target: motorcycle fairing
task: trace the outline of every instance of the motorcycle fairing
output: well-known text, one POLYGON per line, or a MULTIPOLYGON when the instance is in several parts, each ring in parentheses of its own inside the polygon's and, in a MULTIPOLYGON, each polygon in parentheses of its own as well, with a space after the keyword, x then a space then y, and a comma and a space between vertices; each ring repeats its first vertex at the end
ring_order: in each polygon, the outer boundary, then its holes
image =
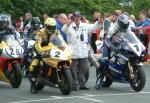
POLYGON ((140 56, 145 48, 141 43, 142 42, 137 42, 139 43, 128 43, 128 44, 131 49, 136 55, 140 57, 140 56))
POLYGON ((114 74, 114 75, 112 79, 117 80, 124 82, 125 82, 125 74, 124 76, 125 72, 125 69, 124 69, 126 65, 125 64, 121 64, 117 63, 117 65, 112 63, 109 61, 108 63, 109 67, 108 68, 115 73, 114 74))
POLYGON ((0 45, 1 53, 1 57, 12 58, 19 58, 23 56, 23 53, 24 51, 20 44, 19 45, 18 41, 15 40, 12 35, 6 36, 9 38, 7 38, 2 41, 1 41, 0 45))

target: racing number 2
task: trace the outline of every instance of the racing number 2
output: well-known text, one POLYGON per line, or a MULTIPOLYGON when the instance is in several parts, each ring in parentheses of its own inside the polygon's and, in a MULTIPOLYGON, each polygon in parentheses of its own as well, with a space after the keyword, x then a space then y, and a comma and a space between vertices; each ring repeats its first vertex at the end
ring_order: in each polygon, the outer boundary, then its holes
POLYGON ((55 52, 55 57, 60 57, 60 52, 58 51, 55 52))

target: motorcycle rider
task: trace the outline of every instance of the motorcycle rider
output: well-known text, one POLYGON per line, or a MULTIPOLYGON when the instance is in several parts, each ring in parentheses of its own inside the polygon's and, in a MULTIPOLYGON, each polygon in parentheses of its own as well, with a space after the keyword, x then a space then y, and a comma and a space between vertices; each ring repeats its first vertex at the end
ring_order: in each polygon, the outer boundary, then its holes
POLYGON ((0 41, 2 41, 5 37, 5 35, 13 34, 15 38, 15 39, 19 41, 20 34, 18 33, 12 25, 11 19, 10 16, 6 15, 7 14, 0 13, 0 41))
POLYGON ((37 55, 34 57, 29 68, 29 71, 30 77, 29 77, 32 82, 35 82, 35 78, 37 75, 37 67, 39 64, 40 59, 44 57, 45 56, 47 56, 47 53, 51 50, 52 46, 52 45, 55 41, 55 39, 56 35, 60 35, 57 29, 56 28, 56 24, 57 24, 55 20, 56 19, 51 18, 47 18, 49 19, 46 19, 44 24, 44 28, 38 31, 36 35, 35 47, 35 51, 37 55))
POLYGON ((27 47, 28 45, 28 41, 30 40, 34 40, 35 39, 35 35, 37 31, 43 27, 41 24, 41 22, 39 18, 40 17, 32 17, 31 13, 26 13, 26 20, 27 18, 26 22, 25 26, 26 24, 24 31, 24 63, 23 70, 24 76, 27 76, 28 75, 28 71, 27 68, 29 68, 30 62, 29 60, 28 62, 29 54, 28 56, 29 52, 29 51, 27 47))
MULTIPOLYGON (((119 37, 123 36, 125 34, 135 35, 131 30, 129 27, 129 22, 130 24, 129 19, 129 17, 128 16, 123 14, 124 15, 120 15, 114 25, 113 25, 109 28, 108 35, 107 33, 104 41, 102 56, 100 64, 100 68, 99 71, 100 69, 103 73, 104 68, 109 57, 109 49, 107 48, 111 48, 113 50, 117 50, 121 49, 120 45, 119 47, 120 41, 119 37)), ((103 84, 101 83, 97 83, 96 81, 96 87, 98 87, 97 85, 103 84)))

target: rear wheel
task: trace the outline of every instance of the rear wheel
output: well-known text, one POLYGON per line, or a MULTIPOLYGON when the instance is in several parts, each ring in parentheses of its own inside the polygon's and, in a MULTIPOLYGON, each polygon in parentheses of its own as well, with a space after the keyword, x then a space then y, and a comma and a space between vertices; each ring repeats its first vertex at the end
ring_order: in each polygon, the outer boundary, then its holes
POLYGON ((60 80, 58 83, 59 83, 59 87, 62 94, 65 95, 69 95, 71 93, 72 81, 72 76, 70 70, 71 69, 64 69, 64 70, 59 72, 59 76, 60 80))
POLYGON ((13 64, 12 65, 12 70, 10 72, 9 79, 10 83, 13 88, 18 88, 20 86, 22 79, 22 74, 21 69, 19 63, 15 63, 13 64))
POLYGON ((130 84, 133 89, 138 92, 142 90, 144 88, 146 79, 144 70, 143 69, 141 66, 137 66, 133 67, 133 69, 134 73, 133 71, 134 74, 134 78, 135 79, 131 80, 130 84))
POLYGON ((101 72, 100 68, 96 68, 96 74, 97 78, 102 78, 101 79, 102 84, 101 82, 103 88, 104 87, 110 87, 111 86, 113 82, 111 78, 107 76, 104 75, 104 77, 101 73, 101 72), (100 76, 101 77, 99 77, 99 76, 100 76))

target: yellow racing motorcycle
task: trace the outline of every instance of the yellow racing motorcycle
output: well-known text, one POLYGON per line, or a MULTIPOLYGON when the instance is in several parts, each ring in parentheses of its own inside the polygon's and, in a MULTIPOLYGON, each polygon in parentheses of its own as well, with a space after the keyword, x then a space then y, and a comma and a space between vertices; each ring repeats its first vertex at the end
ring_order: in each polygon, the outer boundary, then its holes
MULTIPOLYGON (((36 93, 44 88, 45 85, 52 87, 54 84, 58 84, 58 87, 63 95, 67 95, 71 93, 72 81, 72 76, 70 71, 71 57, 71 53, 69 49, 68 50, 66 43, 62 40, 64 39, 60 39, 59 36, 56 36, 55 40, 56 41, 51 44, 52 49, 47 54, 47 56, 41 58, 40 61, 39 65, 36 70, 38 71, 37 74, 38 74, 35 79, 36 79, 36 83, 31 83, 31 89, 31 93, 35 93, 35 89, 36 91, 36 93)), ((31 82, 31 80, 29 81, 31 82)))

